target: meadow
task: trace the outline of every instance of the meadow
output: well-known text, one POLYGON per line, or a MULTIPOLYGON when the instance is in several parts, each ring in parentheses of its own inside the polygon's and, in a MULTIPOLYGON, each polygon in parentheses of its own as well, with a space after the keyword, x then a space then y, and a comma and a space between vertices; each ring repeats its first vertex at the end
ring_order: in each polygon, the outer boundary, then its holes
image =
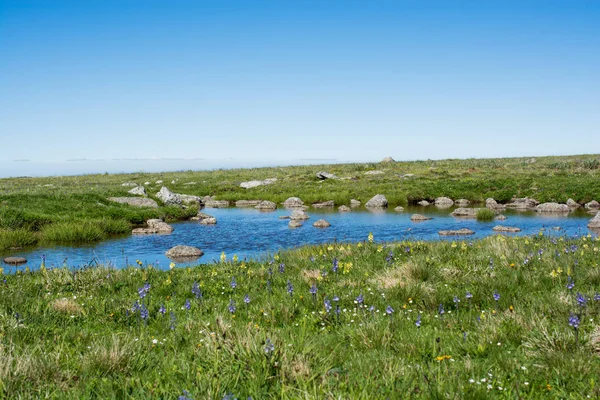
POLYGON ((357 199, 364 203, 376 194, 384 194, 392 207, 445 196, 455 199, 462 198, 481 203, 489 196, 504 204, 514 197, 532 197, 541 202, 554 201, 564 203, 570 198, 582 204, 598 198, 600 191, 600 155, 550 157, 451 160, 340 164, 204 171, 187 171, 156 173, 110 174, 35 178, 28 177, 0 179, 0 252, 9 248, 60 243, 71 244, 99 241, 116 235, 128 234, 133 227, 142 226, 147 219, 184 220, 196 214, 196 208, 183 209, 164 205, 159 201, 158 209, 137 208, 108 201, 108 197, 128 196, 127 191, 132 188, 122 186, 125 181, 145 185, 150 198, 156 199, 155 193, 164 185, 174 192, 200 196, 214 195, 216 199, 229 201, 259 199, 280 203, 292 196, 300 197, 306 204, 331 200, 338 206, 349 203, 351 199, 357 199), (240 182, 277 177, 276 183, 249 189, 240 188, 240 182), (319 180, 315 174, 320 171, 332 173, 341 179, 319 180), (382 171, 375 175, 365 174, 370 171, 382 171))
POLYGON ((361 399, 436 398, 471 399, 598 398, 600 369, 600 240, 584 234, 578 237, 552 236, 542 233, 527 237, 494 236, 474 241, 380 243, 373 234, 358 243, 337 243, 299 248, 274 254, 264 263, 242 261, 232 254, 223 254, 219 263, 163 270, 139 262, 120 270, 101 267, 85 269, 47 268, 43 264, 23 266, 17 274, 3 276, 0 285, 0 397, 23 398, 79 398, 282 399, 361 399))

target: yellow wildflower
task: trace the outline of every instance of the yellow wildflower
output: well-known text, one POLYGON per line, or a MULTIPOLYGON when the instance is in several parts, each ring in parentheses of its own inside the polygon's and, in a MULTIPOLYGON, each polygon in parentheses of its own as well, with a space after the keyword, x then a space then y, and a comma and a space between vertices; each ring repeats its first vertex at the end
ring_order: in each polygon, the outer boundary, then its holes
POLYGON ((222 252, 221 256, 220 257, 221 264, 222 263, 226 261, 226 256, 225 252, 222 252))
POLYGON ((177 265, 173 262, 172 261, 169 265, 170 270, 173 270, 175 267, 177 265))
POLYGON ((238 261, 238 257, 235 253, 232 259, 234 263, 238 261))
POLYGON ((457 246, 456 242, 452 242, 452 243, 451 247, 454 248, 458 247, 457 246))
POLYGON ((374 237, 371 231, 370 233, 369 231, 368 240, 371 244, 374 240, 374 237))
POLYGON ((550 275, 552 278, 556 278, 558 275, 557 271, 556 270, 552 270, 550 274, 550 275))

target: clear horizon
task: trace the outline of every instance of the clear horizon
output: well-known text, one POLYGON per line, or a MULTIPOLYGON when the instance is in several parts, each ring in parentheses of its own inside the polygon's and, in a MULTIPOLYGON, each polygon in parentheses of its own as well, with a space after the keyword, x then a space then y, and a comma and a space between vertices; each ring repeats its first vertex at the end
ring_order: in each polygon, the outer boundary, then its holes
POLYGON ((492 1, 468 4, 458 1, 255 1, 192 2, 126 1, 81 2, 73 1, 0 1, 0 138, 4 151, 0 166, 0 177, 19 176, 76 175, 90 173, 196 169, 230 168, 240 166, 290 165, 318 160, 337 162, 375 162, 389 155, 397 160, 506 157, 586 154, 600 136, 600 29, 600 3, 585 1, 492 1))

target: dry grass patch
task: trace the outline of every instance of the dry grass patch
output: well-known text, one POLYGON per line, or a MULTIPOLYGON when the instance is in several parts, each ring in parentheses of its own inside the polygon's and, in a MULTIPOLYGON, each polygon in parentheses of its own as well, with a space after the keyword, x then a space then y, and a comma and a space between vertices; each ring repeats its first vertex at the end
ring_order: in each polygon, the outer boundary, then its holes
POLYGON ((91 373, 99 373, 102 375, 121 374, 126 372, 129 368, 129 361, 133 353, 132 344, 123 342, 118 336, 113 335, 110 343, 107 345, 103 343, 97 343, 93 345, 91 350, 84 358, 82 364, 91 373))
POLYGON ((65 298, 60 298, 62 299, 57 299, 50 303, 50 307, 55 311, 61 313, 71 315, 80 315, 84 313, 83 307, 73 300, 65 298))
POLYGON ((302 276, 305 281, 310 282, 318 280, 320 278, 321 274, 320 270, 316 269, 314 270, 303 270, 302 272, 302 276))

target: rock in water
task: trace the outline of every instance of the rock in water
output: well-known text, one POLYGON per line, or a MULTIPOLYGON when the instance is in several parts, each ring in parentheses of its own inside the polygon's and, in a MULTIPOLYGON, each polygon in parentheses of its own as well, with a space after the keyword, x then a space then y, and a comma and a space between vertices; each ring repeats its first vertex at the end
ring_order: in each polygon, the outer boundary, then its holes
POLYGON ((516 210, 523 210, 532 209, 536 207, 539 203, 537 200, 529 198, 514 198, 511 203, 507 204, 506 207, 518 209, 516 210))
POLYGON ((255 207, 256 209, 260 210, 269 211, 276 210, 277 206, 274 202, 264 200, 266 201, 263 201, 255 207))
POLYGON ((312 207, 317 208, 330 208, 335 206, 335 204, 333 200, 329 200, 331 201, 328 201, 317 203, 312 204, 312 207))
POLYGON ((595 217, 591 219, 587 226, 588 228, 595 229, 600 229, 600 212, 598 213, 597 213, 595 217))
POLYGON ((158 204, 152 199, 147 198, 129 197, 111 197, 107 200, 114 202, 123 204, 127 204, 131 206, 138 207, 143 207, 158 208, 158 204))
POLYGON ((585 204, 585 208, 588 209, 600 209, 600 203, 595 200, 593 200, 585 204))
POLYGON ((300 222, 296 220, 290 220, 288 226, 288 227, 293 228, 297 228, 302 226, 303 224, 300 222))
POLYGON ((470 201, 466 199, 459 199, 454 201, 455 205, 459 206, 460 207, 465 207, 469 205, 470 203, 470 201))
POLYGON ((350 206, 354 208, 355 207, 357 207, 361 205, 361 202, 355 199, 351 199, 350 202, 350 206))
POLYGON ((423 200, 421 201, 420 201, 417 203, 418 205, 425 206, 425 207, 430 205, 430 204, 427 200, 423 200))
POLYGON ((165 254, 168 257, 172 259, 196 259, 200 257, 204 254, 202 250, 195 247, 182 245, 178 245, 168 250, 165 254))
POLYGON ((254 207, 261 203, 263 201, 261 200, 239 200, 235 202, 235 206, 240 208, 247 207, 254 207))
POLYGON ((145 189, 144 186, 138 186, 128 191, 129 194, 136 195, 146 196, 147 194, 145 189))
POLYGON ((537 206, 536 209, 537 212, 550 213, 567 213, 571 211, 571 210, 568 205, 551 202, 547 202, 549 203, 544 203, 537 206))
POLYGON ((581 205, 573 200, 574 199, 569 198, 566 203, 568 207, 573 208, 577 208, 581 207, 581 205))
POLYGON ((314 227, 321 228, 326 228, 331 226, 331 224, 325 220, 323 219, 321 219, 317 221, 313 224, 314 227))
POLYGON ((385 208, 388 206, 388 202, 385 196, 380 194, 378 194, 371 198, 365 205, 366 207, 377 208, 385 208))
POLYGON ((457 208, 450 214, 456 217, 476 218, 477 216, 477 212, 481 209, 479 208, 457 208))
POLYGON ((513 227, 507 226, 498 225, 491 229, 497 232, 505 232, 514 233, 519 232, 522 230, 521 229, 517 227, 513 227))
POLYGON ((455 230, 442 230, 437 233, 441 236, 449 236, 468 235, 473 235, 475 232, 471 230, 466 228, 461 228, 463 229, 455 230))
POLYGON ((294 210, 290 216, 290 219, 293 220, 306 220, 310 219, 310 217, 305 211, 301 210, 294 210))
POLYGON ((431 220, 432 218, 419 214, 413 214, 410 219, 412 220, 410 221, 422 221, 431 220))
POLYGON ((451 199, 447 197, 439 197, 435 199, 434 204, 439 207, 450 207, 454 205, 454 201, 451 199))
POLYGON ((22 257, 7 257, 3 260, 5 264, 12 265, 18 265, 23 264, 27 262, 26 258, 22 257))
POLYGON ((404 211, 404 207, 400 206, 398 206, 394 208, 394 211, 398 212, 402 212, 404 211))
POLYGON ((351 208, 345 205, 341 205, 343 206, 338 207, 338 211, 341 212, 350 212, 351 210, 351 208))
POLYGON ((204 218, 200 220, 200 224, 205 225, 214 225, 217 223, 217 219, 213 217, 208 217, 210 218, 204 218))

